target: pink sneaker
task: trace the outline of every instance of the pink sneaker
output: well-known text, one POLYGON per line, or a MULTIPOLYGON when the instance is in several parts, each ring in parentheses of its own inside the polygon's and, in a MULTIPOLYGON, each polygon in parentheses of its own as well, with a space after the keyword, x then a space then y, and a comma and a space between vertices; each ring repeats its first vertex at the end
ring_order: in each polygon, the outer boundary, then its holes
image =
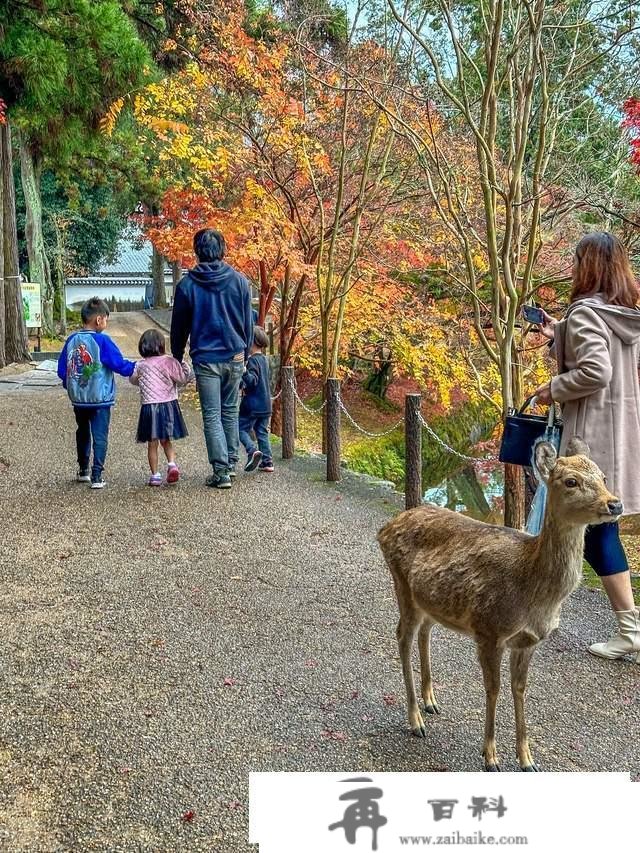
POLYGON ((175 484, 179 481, 180 473, 179 468, 175 465, 170 465, 168 468, 166 480, 168 484, 175 484))
POLYGON ((160 473, 158 473, 150 476, 148 483, 149 486, 158 487, 162 485, 162 477, 160 473))

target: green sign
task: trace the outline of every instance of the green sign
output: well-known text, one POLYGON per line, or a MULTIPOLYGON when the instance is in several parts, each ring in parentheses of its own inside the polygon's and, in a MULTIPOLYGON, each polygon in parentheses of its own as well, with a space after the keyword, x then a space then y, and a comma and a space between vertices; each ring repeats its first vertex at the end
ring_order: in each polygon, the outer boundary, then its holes
POLYGON ((42 325, 41 289, 39 283, 27 282, 22 282, 21 287, 22 299, 25 323, 27 328, 40 328, 42 325))

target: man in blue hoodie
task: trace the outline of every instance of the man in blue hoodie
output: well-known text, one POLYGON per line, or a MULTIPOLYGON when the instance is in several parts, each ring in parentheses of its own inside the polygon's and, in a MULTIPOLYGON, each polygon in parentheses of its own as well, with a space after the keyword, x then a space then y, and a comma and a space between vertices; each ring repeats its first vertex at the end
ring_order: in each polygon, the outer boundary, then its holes
POLYGON ((182 279, 176 290, 171 325, 171 349, 174 357, 182 361, 187 341, 190 337, 190 355, 193 363, 201 405, 207 451, 213 474, 206 483, 213 488, 229 488, 238 458, 239 439, 238 426, 239 388, 253 338, 253 319, 250 287, 245 277, 223 261, 225 246, 224 235, 212 229, 202 229, 195 234, 193 246, 199 264, 182 279))

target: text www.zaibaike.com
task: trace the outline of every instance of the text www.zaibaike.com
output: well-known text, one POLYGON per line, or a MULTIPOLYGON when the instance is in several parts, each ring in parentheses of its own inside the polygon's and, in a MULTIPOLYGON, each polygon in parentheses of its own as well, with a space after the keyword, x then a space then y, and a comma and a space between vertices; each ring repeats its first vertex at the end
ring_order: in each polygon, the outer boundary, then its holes
POLYGON ((528 836, 500 836, 486 835, 479 830, 471 834, 466 834, 456 831, 456 832, 443 835, 425 836, 399 836, 400 844, 404 846, 434 846, 445 845, 449 846, 462 845, 522 846, 528 845, 528 836))

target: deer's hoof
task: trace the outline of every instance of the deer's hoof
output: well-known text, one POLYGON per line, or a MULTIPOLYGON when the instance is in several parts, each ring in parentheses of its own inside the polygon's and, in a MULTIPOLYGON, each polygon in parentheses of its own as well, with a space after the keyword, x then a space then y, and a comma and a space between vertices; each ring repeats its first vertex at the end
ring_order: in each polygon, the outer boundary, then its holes
POLYGON ((501 772, 500 766, 496 763, 485 763, 485 772, 501 772))
POLYGON ((440 710, 438 705, 434 701, 434 703, 425 704, 425 712, 432 715, 436 714, 440 714, 440 710))
POLYGON ((522 772, 539 772, 539 769, 535 763, 532 763, 521 767, 522 772))
POLYGON ((411 730, 413 735, 419 738, 426 738, 427 734, 426 728, 423 724, 415 727, 411 730))

